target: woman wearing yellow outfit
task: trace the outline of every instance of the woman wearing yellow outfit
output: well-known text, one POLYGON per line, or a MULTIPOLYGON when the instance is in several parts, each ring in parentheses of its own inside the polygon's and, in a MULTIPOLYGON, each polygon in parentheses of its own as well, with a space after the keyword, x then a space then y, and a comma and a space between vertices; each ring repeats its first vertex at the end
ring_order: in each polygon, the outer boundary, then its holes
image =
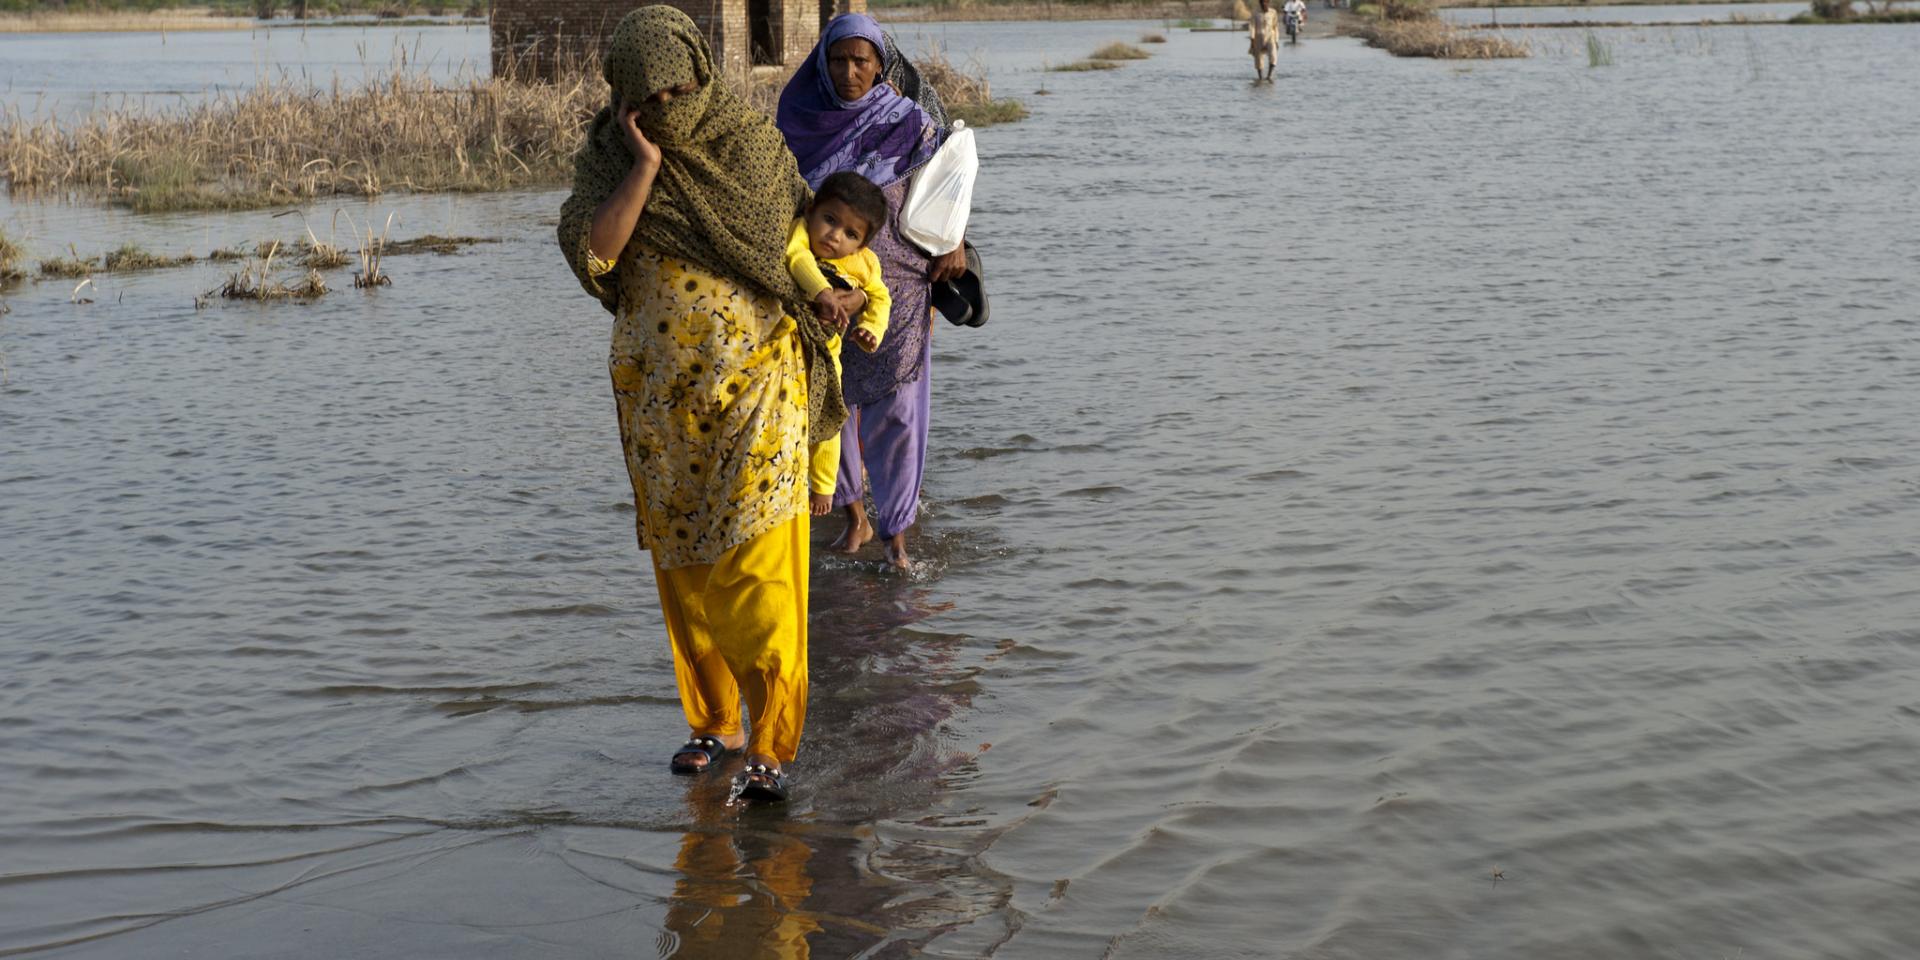
POLYGON ((785 767, 796 755, 807 701, 808 514, 806 508, 807 443, 837 433, 845 412, 830 362, 818 362, 829 336, 784 267, 785 231, 809 194, 777 129, 716 82, 711 52, 690 18, 671 7, 649 5, 626 15, 614 32, 604 71, 615 101, 596 117, 576 161, 574 191, 562 208, 559 241, 582 286, 614 314, 610 366, 625 459, 635 495, 639 544, 651 554, 691 739, 671 758, 675 772, 700 773, 731 750, 747 750, 742 797, 785 800, 785 767), (744 729, 740 703, 744 694, 752 730, 744 729))

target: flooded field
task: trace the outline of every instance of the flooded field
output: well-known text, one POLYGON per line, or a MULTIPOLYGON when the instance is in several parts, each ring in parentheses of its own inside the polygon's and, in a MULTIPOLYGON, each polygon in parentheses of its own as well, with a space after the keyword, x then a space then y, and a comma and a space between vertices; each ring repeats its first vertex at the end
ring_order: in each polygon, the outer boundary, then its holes
POLYGON ((1450 21, 1463 24, 1498 23, 1547 23, 1575 21, 1621 23, 1696 23, 1703 20, 1785 20, 1808 11, 1809 5, 1803 2, 1782 3, 1745 3, 1606 6, 1596 5, 1542 7, 1448 8, 1439 12, 1450 21))
MULTIPOLYGON (((814 588, 814 705, 792 810, 731 811, 720 782, 669 778, 664 753, 683 735, 650 573, 635 548, 604 366, 608 320, 579 293, 553 247, 551 193, 324 204, 307 212, 323 240, 337 206, 396 235, 470 234, 499 242, 391 259, 383 290, 337 289, 311 306, 196 303, 222 266, 27 284, 0 295, 0 952, 50 956, 1904 958, 1920 938, 1920 31, 1901 27, 1599 30, 1615 66, 1590 69, 1582 36, 1528 38, 1536 55, 1489 64, 1394 59, 1349 41, 1309 41, 1281 56, 1280 81, 1250 86, 1244 38, 1173 31, 1151 58, 1100 75, 1041 70, 1160 24, 945 24, 901 32, 979 56, 1032 119, 984 131, 974 237, 986 259, 994 322, 938 332, 924 565, 912 578, 823 561, 814 588)), ((272 212, 139 218, 99 209, 0 205, 0 225, 42 256, 136 240, 162 253, 300 234, 272 212)))
POLYGON ((449 27, 369 26, 277 26, 244 31, 192 31, 169 33, 0 34, 0 108, 35 117, 71 117, 100 107, 143 106, 157 111, 199 102, 216 94, 249 88, 265 80, 291 79, 324 88, 337 82, 351 86, 388 73, 398 64, 443 80, 476 70, 484 75, 489 68, 489 34, 485 25, 449 27))

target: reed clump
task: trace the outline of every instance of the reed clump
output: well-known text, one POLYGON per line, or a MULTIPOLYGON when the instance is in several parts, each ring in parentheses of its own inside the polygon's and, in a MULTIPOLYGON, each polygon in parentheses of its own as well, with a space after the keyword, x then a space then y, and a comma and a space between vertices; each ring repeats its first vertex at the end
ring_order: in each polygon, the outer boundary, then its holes
POLYGON ((1589 59, 1589 67, 1609 66, 1613 64, 1612 47, 1592 31, 1588 31, 1585 36, 1585 43, 1589 59))
MULTIPOLYGON (((360 269, 354 272, 353 284, 355 288, 370 291, 379 287, 391 285, 391 277, 384 272, 381 264, 386 238, 386 230, 378 237, 374 237, 370 225, 359 243, 358 257, 360 269)), ((386 229, 390 229, 392 218, 389 214, 386 229)))
POLYGON ((1139 43, 1158 44, 1162 44, 1167 42, 1167 38, 1164 33, 1155 32, 1143 33, 1139 39, 1139 43))
POLYGON ((192 253, 171 256, 149 252, 136 244, 127 243, 105 254, 102 260, 103 269, 108 272, 124 272, 171 268, 195 263, 197 259, 192 253))
POLYGON ((1101 47, 1089 55, 1089 60, 1120 61, 1145 59, 1151 56, 1148 52, 1137 46, 1120 42, 1112 42, 1101 47))
POLYGON ((24 258, 24 250, 6 234, 4 230, 0 230, 0 290, 23 281, 26 275, 20 266, 24 258))
POLYGON ((69 256, 41 260, 38 265, 38 273, 42 278, 69 279, 87 276, 99 269, 99 261, 93 258, 82 258, 71 251, 69 256))
POLYGON ((498 238, 463 236, 444 236, 429 234, 411 239, 387 242, 383 236, 380 240, 381 251, 388 255, 400 255, 420 253, 453 254, 463 247, 479 244, 499 242, 498 238))
POLYGON ((352 262, 352 257, 342 249, 332 244, 310 238, 299 254, 300 262, 305 266, 315 269, 334 269, 345 266, 352 262))
POLYGON ((1056 72, 1082 72, 1119 69, 1120 64, 1113 61, 1088 59, 1047 66, 1048 70, 1056 72))
POLYGON ((1381 0, 1376 4, 1368 4, 1355 9, 1357 14, 1369 7, 1365 14, 1343 20, 1341 32, 1362 38, 1369 46, 1383 49, 1395 56, 1446 59, 1478 59, 1521 58, 1529 56, 1529 49, 1524 45, 1485 31, 1464 30, 1446 22, 1420 0, 1381 0))
POLYGON ((308 268, 303 276, 290 282, 273 276, 273 266, 278 244, 264 258, 247 260, 236 273, 230 274, 222 285, 204 296, 203 300, 217 296, 227 299, 238 299, 268 302, 286 300, 311 301, 324 295, 329 291, 324 279, 318 270, 308 268))

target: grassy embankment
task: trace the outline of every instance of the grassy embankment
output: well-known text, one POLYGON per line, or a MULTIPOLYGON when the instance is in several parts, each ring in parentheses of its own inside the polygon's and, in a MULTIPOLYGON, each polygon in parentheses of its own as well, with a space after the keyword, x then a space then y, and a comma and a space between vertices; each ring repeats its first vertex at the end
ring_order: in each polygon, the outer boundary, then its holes
POLYGON ((1353 16, 1342 20, 1341 32, 1362 38, 1368 45, 1383 49, 1396 56, 1447 59, 1486 59, 1526 57, 1530 53, 1525 45, 1481 31, 1460 28, 1445 22, 1435 11, 1420 0, 1381 0, 1377 3, 1360 2, 1352 9, 1353 16))
MULTIPOLYGON (((214 97, 182 112, 158 114, 113 107, 72 122, 30 121, 16 114, 0 115, 0 172, 15 198, 95 198, 143 212, 254 208, 311 201, 331 196, 371 196, 395 190, 415 192, 486 191, 565 185, 571 178, 572 156, 583 140, 585 125, 609 97, 596 62, 565 64, 551 83, 509 75, 440 83, 402 66, 361 88, 315 90, 284 79, 214 97)), ((993 99, 983 71, 954 66, 937 48, 919 61, 956 116, 980 127, 1026 116, 1018 102, 993 99)), ((761 72, 729 80, 733 87, 757 106, 771 113, 786 77, 761 72)))
POLYGON ((1788 22, 1794 24, 1860 24, 1883 23, 1920 23, 1920 10, 1912 7, 1899 8, 1887 0, 1876 4, 1870 0, 1865 3, 1865 9, 1855 10, 1852 0, 1812 0, 1809 12, 1793 16, 1788 22))

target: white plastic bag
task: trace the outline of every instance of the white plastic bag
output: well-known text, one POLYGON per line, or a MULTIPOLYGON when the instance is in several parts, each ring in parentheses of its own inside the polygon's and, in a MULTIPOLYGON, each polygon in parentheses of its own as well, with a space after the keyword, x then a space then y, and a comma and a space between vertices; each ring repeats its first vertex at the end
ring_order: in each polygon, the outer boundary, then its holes
POLYGON ((955 121, 951 133, 927 164, 916 173, 902 207, 901 232, 912 242, 934 256, 949 253, 962 245, 970 212, 971 195, 978 168, 973 132, 963 121, 955 121))

